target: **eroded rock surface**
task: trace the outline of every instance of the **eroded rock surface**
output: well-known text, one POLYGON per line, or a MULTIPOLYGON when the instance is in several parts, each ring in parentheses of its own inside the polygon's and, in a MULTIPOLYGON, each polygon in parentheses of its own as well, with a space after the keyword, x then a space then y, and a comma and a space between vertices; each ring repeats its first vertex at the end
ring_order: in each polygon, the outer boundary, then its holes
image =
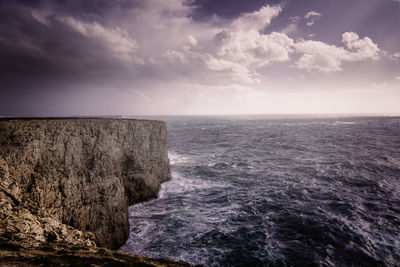
POLYGON ((56 119, 22 120, 0 120, 0 235, 23 247, 40 247, 47 242, 61 242, 76 246, 93 247, 97 245, 108 248, 117 248, 125 242, 129 233, 128 210, 129 205, 156 197, 161 183, 171 178, 170 169, 167 153, 167 136, 165 123, 160 121, 117 119, 56 119))

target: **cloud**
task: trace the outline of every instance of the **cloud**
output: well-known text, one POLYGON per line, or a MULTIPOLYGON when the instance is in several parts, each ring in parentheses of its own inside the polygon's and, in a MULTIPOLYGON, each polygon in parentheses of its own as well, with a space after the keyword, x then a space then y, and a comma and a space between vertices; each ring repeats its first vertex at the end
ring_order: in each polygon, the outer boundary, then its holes
POLYGON ((301 20, 302 19, 298 16, 292 16, 294 17, 290 17, 289 20, 293 23, 295 23, 301 20))
POLYGON ((380 50, 376 44, 368 37, 360 38, 355 32, 347 32, 342 35, 342 41, 346 47, 339 47, 332 45, 328 45, 319 41, 303 41, 299 42, 294 45, 296 51, 302 54, 299 59, 294 65, 299 69, 303 69, 308 71, 329 72, 342 71, 342 63, 348 61, 355 61, 371 59, 374 60, 378 59, 380 50))
POLYGON ((310 11, 304 15, 304 18, 308 20, 308 22, 306 22, 306 25, 310 27, 313 25, 314 25, 315 22, 322 17, 322 14, 312 10, 310 11))
POLYGON ((298 29, 298 25, 301 20, 301 18, 297 16, 296 16, 288 18, 290 22, 287 26, 281 30, 281 33, 288 34, 292 34, 296 33, 298 29))
MULTIPOLYGON (((240 95, 241 99, 257 98, 261 93, 248 89, 271 86, 262 82, 267 79, 261 74, 275 64, 285 62, 305 71, 330 72, 343 70, 343 63, 371 59, 378 59, 380 51, 376 44, 368 37, 361 38, 355 33, 350 32, 343 35, 343 46, 337 46, 317 41, 303 40, 295 41, 286 34, 296 31, 277 32, 269 29, 272 20, 281 14, 283 7, 266 5, 254 12, 243 14, 234 19, 220 19, 216 17, 211 21, 193 21, 192 16, 195 7, 182 0, 125 0, 113 1, 109 0, 87 1, 38 1, 33 4, 12 4, 0 6, 0 79, 5 92, 17 95, 22 91, 29 103, 29 95, 45 96, 59 93, 61 99, 69 92, 86 94, 88 99, 95 94, 98 100, 109 92, 131 92, 130 97, 139 99, 134 103, 150 102, 153 95, 160 95, 160 103, 168 96, 168 88, 175 88, 176 84, 192 85, 196 88, 219 88, 240 95)), ((291 17, 290 22, 297 25, 303 18, 291 17)), ((179 93, 191 90, 181 85, 179 93)), ((124 99, 125 106, 130 106, 128 100, 124 99)), ((283 63, 277 69, 287 67, 283 63)), ((320 16, 310 14, 310 18, 320 16)), ((206 94, 191 94, 198 96, 206 94)))
MULTIPOLYGON (((252 13, 246 13, 231 21, 219 26, 203 24, 196 24, 184 17, 177 21, 177 23, 166 28, 160 27, 156 29, 156 33, 151 36, 146 36, 144 41, 138 37, 139 44, 146 42, 146 45, 141 45, 139 49, 142 56, 148 53, 141 48, 148 47, 148 43, 154 43, 158 46, 151 51, 152 56, 157 62, 151 66, 157 68, 157 73, 172 72, 163 76, 172 79, 178 74, 180 79, 189 79, 193 82, 205 83, 203 77, 207 77, 206 81, 218 84, 227 82, 248 83, 259 83, 258 69, 274 62, 289 60, 289 48, 293 41, 284 34, 274 32, 268 35, 262 33, 261 30, 268 26, 273 18, 279 14, 281 7, 267 5, 252 13), (157 36, 163 36, 165 30, 165 39, 158 41, 153 39, 157 36), (162 58, 157 57, 158 50, 168 49, 162 52, 162 58), (163 69, 164 63, 163 58, 168 61, 169 66, 163 69), (176 31, 172 38, 167 36, 176 31)), ((146 18, 153 17, 146 14, 146 18)))
POLYGON ((58 20, 68 25, 82 35, 92 39, 96 40, 104 45, 104 47, 119 56, 124 57, 128 57, 137 50, 138 46, 137 42, 133 39, 128 36, 127 31, 118 27, 114 29, 105 27, 96 22, 92 23, 85 23, 71 17, 59 17, 58 20))
MULTIPOLYGON (((187 5, 184 0, 166 0, 161 3, 155 0, 149 0, 145 2, 122 0, 115 3, 109 0, 101 0, 92 5, 90 11, 85 1, 78 1, 73 4, 60 1, 43 1, 34 6, 3 6, 0 29, 3 34, 0 40, 0 47, 8 62, 19 62, 12 66, 2 67, 2 74, 11 82, 13 73, 32 73, 29 79, 31 83, 45 85, 51 80, 61 80, 65 83, 83 81, 103 84, 106 79, 107 83, 123 87, 143 81, 171 81, 179 79, 200 83, 224 83, 228 78, 230 82, 245 83, 258 83, 260 79, 259 69, 277 62, 289 61, 294 51, 300 56, 295 65, 299 69, 324 72, 341 71, 343 62, 379 58, 379 47, 368 37, 360 38, 356 33, 350 32, 343 34, 343 48, 316 41, 300 41, 296 42, 287 35, 291 30, 266 34, 262 32, 282 10, 282 6, 272 6, 266 5, 254 12, 243 14, 235 19, 217 25, 205 22, 196 23, 190 17, 195 7, 187 5), (38 76, 32 69, 47 74, 38 76), (16 24, 11 21, 21 22, 16 24)), ((305 15, 304 19, 313 19, 321 17, 320 13, 312 10, 305 15)), ((291 17, 290 20, 294 25, 300 21, 301 17, 291 17)))
POLYGON ((217 71, 232 71, 231 75, 226 75, 237 82, 255 83, 259 82, 259 75, 256 70, 274 62, 289 61, 289 55, 293 41, 286 34, 275 32, 268 34, 263 34, 261 30, 268 26, 272 19, 278 15, 281 10, 280 6, 269 7, 268 5, 263 7, 259 11, 244 14, 221 28, 216 28, 211 40, 209 36, 205 41, 203 33, 199 33, 198 39, 200 40, 196 48, 200 53, 207 54, 206 65, 210 70, 217 71))
POLYGON ((187 61, 185 54, 182 53, 174 50, 170 50, 163 54, 163 56, 167 59, 172 63, 186 63, 187 61))
MULTIPOLYGON (((379 59, 383 53, 372 38, 352 32, 343 33, 341 44, 318 41, 318 36, 337 39, 331 35, 332 29, 317 29, 313 37, 306 24, 313 26, 324 16, 315 11, 302 16, 291 17, 285 22, 284 5, 271 6, 266 5, 255 11, 227 18, 211 17, 201 20, 193 19, 197 7, 186 0, 106 0, 86 1, 41 0, 35 1, 14 0, 10 1, 0 0, 0 80, 1 84, 0 113, 15 115, 15 111, 25 111, 24 115, 32 115, 31 110, 39 110, 41 115, 63 115, 104 114, 217 113, 314 112, 318 111, 325 112, 343 110, 343 101, 347 101, 349 108, 365 96, 364 90, 349 100, 349 90, 356 87, 378 92, 385 96, 382 106, 399 108, 397 98, 385 93, 398 83, 399 78, 395 71, 382 73, 381 64, 368 66, 352 73, 357 66, 348 63, 379 59), (340 89, 335 84, 339 76, 341 80, 340 90, 345 92, 337 101, 338 105, 330 109, 329 104, 334 95, 315 97, 317 91, 332 92, 340 89), (350 71, 331 75, 312 75, 305 72, 338 72, 345 69, 350 71), (297 38, 313 38, 313 40, 293 39, 291 33, 297 38), (277 28, 287 25, 284 30, 277 32, 277 28), (363 70, 365 79, 359 79, 363 70), (386 88, 373 88, 385 85, 386 81, 386 88), (369 76, 373 69, 374 75, 369 76)), ((365 106, 368 111, 376 102, 377 96, 373 96, 365 106)), ((395 68, 394 62, 389 62, 391 69, 395 68)))
POLYGON ((10 2, 0 5, 0 55, 2 59, 0 66, 0 78, 5 90, 14 90, 18 89, 34 91, 55 90, 79 90, 92 87, 102 87, 123 88, 136 87, 144 81, 156 78, 163 79, 180 75, 164 70, 171 62, 163 56, 168 51, 173 51, 185 44, 193 46, 196 41, 194 37, 187 35, 183 38, 171 37, 172 31, 181 32, 190 32, 195 28, 190 26, 189 9, 179 0, 165 0, 161 6, 157 1, 111 1, 102 0, 97 2, 79 1, 70 2, 60 1, 39 1, 31 5, 10 2), (156 62, 164 62, 163 66, 157 66, 156 62), (22 73, 25 79, 20 79, 22 73))
POLYGON ((300 59, 296 63, 296 67, 300 69, 304 69, 308 71, 316 70, 320 72, 327 72, 338 71, 342 69, 341 66, 342 61, 348 57, 348 52, 344 48, 326 44, 322 42, 318 41, 302 41, 295 44, 296 51, 301 53, 300 59))
POLYGON ((229 61, 222 59, 218 59, 211 56, 210 55, 206 61, 206 65, 210 70, 214 71, 225 72, 227 76, 227 77, 231 77, 232 80, 238 82, 253 83, 259 81, 253 76, 256 76, 256 74, 251 72, 248 68, 239 64, 229 61))
POLYGON ((312 10, 310 11, 304 15, 304 18, 308 19, 317 17, 321 17, 322 15, 322 14, 312 10))
POLYGON ((246 13, 237 19, 231 24, 233 29, 241 31, 254 30, 258 31, 263 30, 266 26, 270 24, 271 20, 275 17, 280 13, 282 9, 279 5, 273 6, 266 5, 259 10, 251 13, 246 13))
POLYGON ((331 72, 338 71, 342 70, 341 65, 341 60, 336 56, 334 56, 326 54, 305 54, 300 57, 300 58, 296 63, 296 67, 300 69, 304 69, 308 71, 311 71, 316 70, 320 72, 331 72))
POLYGON ((311 26, 316 22, 314 21, 309 21, 311 22, 307 22, 306 25, 310 27, 311 26))
POLYGON ((386 88, 387 87, 387 83, 385 82, 381 82, 377 83, 371 83, 371 86, 378 89, 386 88))
POLYGON ((373 43, 373 42, 369 37, 365 37, 361 39, 360 38, 358 34, 353 32, 347 32, 342 35, 342 41, 348 49, 352 51, 352 57, 354 57, 354 60, 361 60, 370 58, 373 59, 378 59, 379 57, 379 53, 380 49, 379 49, 377 44, 373 43))
POLYGON ((1 5, 0 10, 0 55, 4 63, 0 65, 0 78, 4 86, 4 90, 24 90, 28 87, 30 91, 59 90, 78 90, 89 87, 110 85, 116 87, 120 86, 131 77, 141 72, 142 63, 137 54, 139 46, 136 40, 130 36, 127 30, 119 26, 107 25, 100 21, 87 21, 77 18, 73 14, 69 15, 56 13, 52 10, 40 6, 34 8, 21 5, 1 5), (22 74, 25 79, 20 79, 22 74))
POLYGON ((226 34, 226 38, 224 40, 219 46, 217 52, 217 56, 218 56, 245 66, 257 68, 267 65, 275 61, 284 61, 289 59, 289 47, 293 44, 293 40, 286 36, 285 34, 274 32, 268 35, 261 34, 256 31, 241 31, 237 32, 231 32, 226 34))

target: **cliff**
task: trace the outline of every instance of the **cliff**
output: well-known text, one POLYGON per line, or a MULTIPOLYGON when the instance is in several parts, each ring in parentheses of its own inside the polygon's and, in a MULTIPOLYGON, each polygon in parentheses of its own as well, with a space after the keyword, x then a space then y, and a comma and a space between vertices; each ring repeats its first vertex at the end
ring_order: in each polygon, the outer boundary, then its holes
POLYGON ((167 136, 165 123, 160 121, 116 119, 2 119, 0 125, 0 250, 12 247, 41 250, 47 244, 61 244, 94 249, 98 246, 115 249, 121 246, 126 240, 129 234, 128 209, 129 205, 156 197, 161 183, 171 178, 167 149, 167 136))

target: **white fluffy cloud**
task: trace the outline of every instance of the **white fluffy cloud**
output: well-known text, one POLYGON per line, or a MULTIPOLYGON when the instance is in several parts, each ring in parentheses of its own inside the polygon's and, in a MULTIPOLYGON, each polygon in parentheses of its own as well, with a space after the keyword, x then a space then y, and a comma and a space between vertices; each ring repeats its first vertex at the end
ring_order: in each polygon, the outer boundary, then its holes
POLYGON ((275 17, 281 12, 282 8, 279 6, 272 6, 266 5, 259 10, 251 13, 246 13, 237 19, 232 23, 232 27, 236 30, 243 31, 255 30, 258 31, 263 30, 263 28, 270 24, 271 20, 275 17))
POLYGON ((303 41, 295 44, 296 51, 302 54, 298 61, 295 64, 297 68, 309 71, 330 72, 338 71, 342 70, 342 62, 349 61, 356 61, 370 59, 375 60, 379 58, 379 53, 380 51, 377 45, 368 37, 360 38, 355 32, 347 32, 342 35, 342 41, 346 47, 339 47, 332 45, 328 45, 322 42, 316 41, 303 41))
POLYGON ((259 81, 255 78, 256 74, 251 72, 249 69, 244 66, 237 63, 236 63, 222 59, 218 59, 209 55, 206 59, 206 65, 211 71, 225 72, 227 76, 231 78, 233 81, 238 82, 244 82, 251 83, 259 81))
POLYGON ((217 53, 218 56, 223 58, 250 68, 256 68, 261 67, 276 61, 284 61, 289 59, 289 47, 292 45, 293 41, 284 34, 274 32, 268 35, 261 34, 256 31, 241 31, 235 32, 226 33, 227 36, 219 46, 217 53))
POLYGON ((380 49, 379 49, 377 44, 373 43, 373 42, 369 37, 365 37, 361 39, 360 38, 358 34, 353 32, 347 32, 342 35, 342 41, 349 50, 353 51, 351 55, 354 59, 355 60, 361 60, 370 58, 373 59, 378 59, 379 57, 379 53, 380 49))
POLYGON ((293 41, 284 34, 275 32, 267 35, 260 32, 270 24, 271 20, 278 15, 281 10, 281 6, 264 6, 260 10, 250 13, 246 13, 234 20, 221 26, 214 26, 205 24, 195 23, 186 16, 188 11, 178 5, 173 9, 164 10, 158 6, 155 11, 148 5, 149 10, 145 11, 146 16, 142 15, 140 24, 151 29, 146 30, 147 34, 143 34, 136 29, 131 29, 131 33, 137 38, 140 46, 138 54, 153 58, 158 73, 171 72, 171 76, 167 74, 165 76, 172 77, 178 73, 195 80, 199 77, 198 83, 204 81, 201 77, 206 76, 214 82, 222 77, 225 83, 228 78, 231 82, 245 83, 259 83, 258 68, 276 62, 289 60, 289 55, 293 41), (156 17, 157 21, 152 20, 148 21, 148 17, 156 17), (164 63, 168 63, 168 68, 161 69, 164 63), (190 69, 194 73, 189 73, 190 69))
POLYGON ((218 71, 229 69, 233 71, 234 75, 232 75, 236 81, 251 82, 258 82, 258 78, 257 69, 274 62, 285 61, 289 60, 289 54, 294 41, 283 33, 274 32, 268 35, 261 32, 265 27, 269 25, 272 19, 278 15, 281 10, 281 6, 265 6, 258 11, 245 14, 220 29, 212 38, 213 42, 204 42, 202 50, 210 54, 206 65, 213 70, 218 71))

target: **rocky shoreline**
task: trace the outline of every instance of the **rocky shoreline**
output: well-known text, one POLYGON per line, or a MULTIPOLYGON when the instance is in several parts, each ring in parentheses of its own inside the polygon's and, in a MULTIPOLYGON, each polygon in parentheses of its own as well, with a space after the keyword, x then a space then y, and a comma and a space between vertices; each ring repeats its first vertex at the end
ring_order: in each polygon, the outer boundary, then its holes
POLYGON ((121 119, 72 118, 68 119, 0 119, 0 265, 98 265, 189 266, 186 264, 167 259, 156 260, 112 250, 120 247, 126 240, 129 234, 128 206, 139 202, 148 200, 156 197, 161 183, 171 179, 171 174, 167 151, 167 136, 165 123, 159 121, 121 119))

